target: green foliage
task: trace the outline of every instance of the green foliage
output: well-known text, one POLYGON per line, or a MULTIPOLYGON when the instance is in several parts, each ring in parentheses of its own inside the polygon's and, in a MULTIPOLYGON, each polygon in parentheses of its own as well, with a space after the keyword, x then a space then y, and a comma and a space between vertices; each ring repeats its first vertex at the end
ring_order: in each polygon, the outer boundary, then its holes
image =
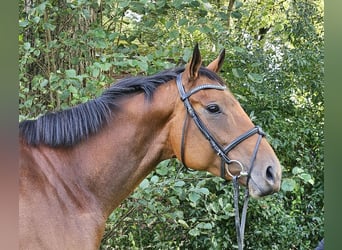
POLYGON ((231 202, 231 193, 218 177, 214 178, 207 173, 197 173, 193 177, 189 173, 179 172, 180 166, 176 160, 168 160, 161 163, 153 173, 141 183, 139 187, 111 216, 107 225, 107 230, 109 239, 104 242, 103 247, 110 246, 115 249, 124 246, 134 249, 139 249, 145 247, 151 247, 155 249, 165 249, 181 247, 195 249, 207 247, 214 249, 228 246, 234 242, 230 237, 232 231, 234 235, 233 208, 231 202))
MULTIPOLYGON (((323 127, 324 123, 323 78, 323 0, 275 1, 235 1, 231 10, 227 1, 192 0, 156 1, 139 0, 73 1, 33 0, 31 5, 21 0, 19 23, 19 101, 20 119, 32 118, 51 110, 66 108, 96 97, 116 79, 139 74, 151 75, 163 69, 186 63, 189 59, 195 42, 199 42, 205 65, 217 55, 220 48, 226 48, 227 59, 223 67, 221 75, 253 121, 263 127, 283 166, 283 182, 279 193, 266 198, 250 202, 245 236, 246 249, 313 249, 323 236, 324 213, 323 192, 323 127)), ((232 187, 223 185, 222 180, 206 173, 181 171, 180 164, 173 159, 161 163, 142 183, 137 190, 113 212, 108 221, 102 249, 236 249, 232 194, 232 187)))

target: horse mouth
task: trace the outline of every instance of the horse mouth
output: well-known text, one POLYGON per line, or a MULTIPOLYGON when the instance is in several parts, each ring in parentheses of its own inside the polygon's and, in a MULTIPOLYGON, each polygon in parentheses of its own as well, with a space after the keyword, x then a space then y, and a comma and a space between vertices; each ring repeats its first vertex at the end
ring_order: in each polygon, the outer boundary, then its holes
POLYGON ((250 178, 248 187, 250 196, 253 198, 260 198, 269 195, 271 195, 279 191, 280 189, 280 185, 277 186, 265 184, 263 185, 258 184, 253 178, 250 178))

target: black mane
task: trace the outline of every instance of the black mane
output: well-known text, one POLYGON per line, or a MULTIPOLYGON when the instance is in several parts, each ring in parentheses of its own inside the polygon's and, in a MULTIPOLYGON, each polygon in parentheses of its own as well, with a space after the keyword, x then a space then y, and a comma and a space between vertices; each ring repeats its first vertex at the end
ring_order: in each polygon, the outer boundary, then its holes
MULTIPOLYGON (((35 120, 26 120, 19 123, 19 134, 29 145, 36 146, 40 144, 44 144, 53 147, 68 147, 74 145, 96 133, 108 123, 115 108, 119 106, 119 101, 123 98, 134 93, 144 93, 147 100, 151 100, 154 92, 158 86, 171 80, 177 78, 175 77, 185 69, 183 67, 164 71, 152 76, 127 78, 119 81, 103 92, 103 94, 97 98, 71 108, 61 111, 47 113, 35 120)), ((203 67, 200 70, 200 75, 204 75, 213 80, 217 81, 221 84, 224 84, 220 77, 203 67)))

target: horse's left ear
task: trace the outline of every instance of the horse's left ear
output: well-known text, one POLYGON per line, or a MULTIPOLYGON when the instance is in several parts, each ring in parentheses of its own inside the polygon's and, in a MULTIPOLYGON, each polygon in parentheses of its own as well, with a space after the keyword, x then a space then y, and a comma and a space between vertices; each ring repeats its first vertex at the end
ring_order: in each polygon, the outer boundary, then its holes
POLYGON ((184 75, 187 76, 189 81, 193 81, 197 79, 199 70, 201 66, 202 62, 198 44, 196 44, 194 48, 192 57, 188 64, 186 66, 184 71, 184 75))
POLYGON ((224 62, 225 54, 225 49, 223 49, 220 53, 218 57, 207 66, 207 68, 217 73, 221 68, 224 62))

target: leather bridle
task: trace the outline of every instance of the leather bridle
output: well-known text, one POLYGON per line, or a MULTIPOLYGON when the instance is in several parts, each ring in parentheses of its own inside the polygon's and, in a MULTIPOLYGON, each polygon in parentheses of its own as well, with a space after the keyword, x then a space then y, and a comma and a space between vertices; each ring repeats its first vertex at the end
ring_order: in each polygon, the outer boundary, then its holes
POLYGON ((198 115, 194 109, 189 99, 191 96, 199 91, 209 89, 214 89, 220 91, 226 90, 226 87, 221 85, 207 84, 200 85, 186 92, 182 83, 182 74, 178 74, 176 80, 177 86, 180 96, 180 98, 184 104, 187 111, 183 126, 181 145, 181 160, 184 166, 186 166, 185 161, 184 149, 185 141, 185 135, 187 124, 188 116, 190 116, 198 128, 210 144, 213 149, 221 159, 221 177, 226 180, 225 175, 227 174, 232 177, 233 181, 234 189, 235 220, 235 221, 239 250, 243 249, 244 228, 249 197, 248 188, 249 181, 261 140, 266 135, 258 125, 238 137, 225 147, 219 143, 215 137, 210 132, 198 115), (258 134, 258 138, 251 158, 249 172, 246 171, 242 163, 238 160, 231 159, 227 154, 242 142, 255 134, 258 134), (247 178, 244 203, 240 221, 238 202, 239 198, 239 188, 238 179, 242 176, 246 176, 247 178), (237 164, 241 170, 237 175, 232 174, 228 167, 233 163, 237 164))

